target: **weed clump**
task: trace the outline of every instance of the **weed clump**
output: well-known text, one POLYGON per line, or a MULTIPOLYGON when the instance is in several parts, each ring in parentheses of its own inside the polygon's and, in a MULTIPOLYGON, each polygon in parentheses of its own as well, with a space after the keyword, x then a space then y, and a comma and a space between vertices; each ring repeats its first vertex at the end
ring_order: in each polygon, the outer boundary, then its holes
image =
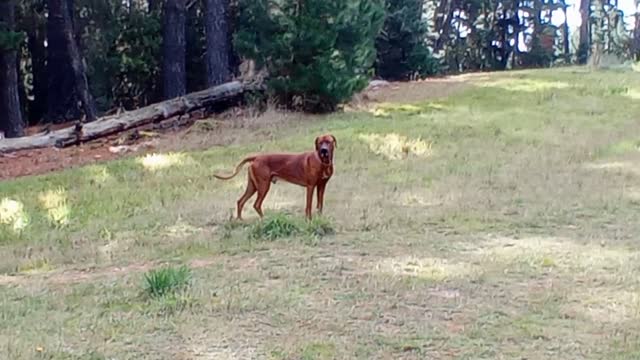
POLYGON ((283 214, 277 214, 268 217, 263 220, 256 223, 250 228, 249 237, 252 239, 276 240, 277 239, 298 236, 309 236, 318 238, 334 234, 336 232, 329 221, 323 218, 314 218, 310 221, 299 220, 283 214))
POLYGON ((191 284, 192 275, 191 270, 186 266, 184 265, 180 267, 167 267, 147 272, 144 276, 144 290, 147 295, 152 298, 160 298, 169 295, 173 295, 188 288, 191 284))

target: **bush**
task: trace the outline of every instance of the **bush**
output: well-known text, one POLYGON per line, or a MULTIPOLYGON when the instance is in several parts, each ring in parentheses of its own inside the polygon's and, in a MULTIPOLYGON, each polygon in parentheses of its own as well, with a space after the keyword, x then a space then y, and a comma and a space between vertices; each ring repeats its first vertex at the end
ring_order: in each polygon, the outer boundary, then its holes
POLYGON ((265 69, 268 75, 267 84, 270 94, 282 105, 310 112, 326 112, 335 110, 340 103, 350 99, 353 94, 364 89, 370 78, 370 71, 376 56, 374 41, 381 28, 384 20, 383 0, 309 0, 305 1, 289 0, 239 0, 238 28, 234 38, 234 44, 240 56, 256 61, 256 67, 265 69))
POLYGON ((274 240, 279 238, 288 237, 302 233, 300 225, 285 215, 279 214, 258 222, 251 228, 250 237, 254 239, 261 239, 274 240))
POLYGON ((250 230, 249 237, 253 239, 275 240, 281 238, 296 236, 309 236, 315 238, 319 238, 331 235, 335 233, 335 231, 330 223, 325 218, 315 216, 311 221, 305 221, 297 220, 284 214, 277 214, 275 215, 266 217, 265 219, 254 224, 250 230))
POLYGON ((184 265, 178 268, 168 267, 151 271, 144 275, 145 281, 145 285, 144 290, 147 295, 152 298, 157 298, 176 293, 189 287, 191 282, 191 270, 184 265))
POLYGON ((422 77, 439 72, 439 62, 432 54, 426 42, 427 38, 427 23, 422 19, 424 0, 386 0, 387 14, 382 31, 376 40, 377 58, 375 67, 377 75, 387 80, 407 80, 416 75, 422 77))

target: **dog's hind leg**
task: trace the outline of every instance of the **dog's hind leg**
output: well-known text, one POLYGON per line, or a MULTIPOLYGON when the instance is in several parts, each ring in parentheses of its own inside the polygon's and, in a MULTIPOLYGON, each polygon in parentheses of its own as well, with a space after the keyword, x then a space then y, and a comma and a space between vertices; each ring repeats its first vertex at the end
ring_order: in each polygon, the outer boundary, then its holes
POLYGON ((257 189, 258 195, 258 196, 254 204, 254 208, 261 218, 263 218, 262 204, 269 190, 271 185, 270 181, 260 181, 257 189))
POLYGON ((242 220, 242 211, 245 204, 255 193, 257 190, 251 175, 251 168, 248 171, 248 183, 245 192, 237 202, 237 216, 238 220, 242 220))

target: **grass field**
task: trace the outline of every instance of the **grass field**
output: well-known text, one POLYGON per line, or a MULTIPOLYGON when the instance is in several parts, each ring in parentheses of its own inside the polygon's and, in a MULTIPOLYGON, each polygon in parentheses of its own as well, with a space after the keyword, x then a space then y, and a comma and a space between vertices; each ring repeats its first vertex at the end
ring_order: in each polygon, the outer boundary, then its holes
POLYGON ((420 93, 420 86, 373 108, 314 118, 290 115, 275 126, 256 118, 253 126, 234 128, 216 135, 234 137, 229 146, 182 152, 189 146, 176 143, 172 152, 127 159, 0 183, 0 359, 563 359, 640 359, 640 73, 617 71, 589 72, 580 68, 563 69, 476 75, 460 78, 465 85, 444 99, 420 93), (274 185, 264 204, 268 217, 262 224, 248 202, 245 224, 228 220, 246 182, 245 174, 225 183, 209 177, 215 171, 228 172, 247 151, 309 150, 316 135, 329 131, 337 137, 336 172, 327 189, 324 218, 304 223, 304 189, 281 182, 274 185))

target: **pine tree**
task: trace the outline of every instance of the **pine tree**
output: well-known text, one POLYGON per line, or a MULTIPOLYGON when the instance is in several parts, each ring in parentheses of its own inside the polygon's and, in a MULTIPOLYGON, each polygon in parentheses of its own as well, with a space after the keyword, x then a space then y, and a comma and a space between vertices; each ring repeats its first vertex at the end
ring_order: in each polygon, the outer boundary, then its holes
POLYGON ((184 95, 187 89, 186 66, 186 0, 167 0, 165 3, 164 13, 163 34, 163 91, 165 99, 169 99, 184 95))
POLYGON ((241 0, 240 11, 235 43, 236 48, 243 57, 255 60, 257 66, 265 69, 269 76, 267 84, 272 93, 282 104, 311 112, 322 112, 333 111, 342 102, 349 99, 354 93, 363 89, 368 83, 376 56, 375 41, 384 21, 384 11, 381 0, 284 0, 280 1, 262 0, 241 0))
POLYGON ((383 78, 394 80, 405 80, 415 74, 422 76, 437 73, 438 63, 432 55, 426 43, 427 31, 427 25, 422 17, 424 0, 386 0, 386 6, 387 14, 382 32, 376 39, 377 58, 376 63, 376 73, 383 78))
POLYGON ((16 68, 16 61, 17 51, 23 39, 22 34, 15 32, 15 4, 14 0, 0 0, 0 131, 7 137, 19 137, 24 134, 22 117, 18 92, 18 76, 16 68))

